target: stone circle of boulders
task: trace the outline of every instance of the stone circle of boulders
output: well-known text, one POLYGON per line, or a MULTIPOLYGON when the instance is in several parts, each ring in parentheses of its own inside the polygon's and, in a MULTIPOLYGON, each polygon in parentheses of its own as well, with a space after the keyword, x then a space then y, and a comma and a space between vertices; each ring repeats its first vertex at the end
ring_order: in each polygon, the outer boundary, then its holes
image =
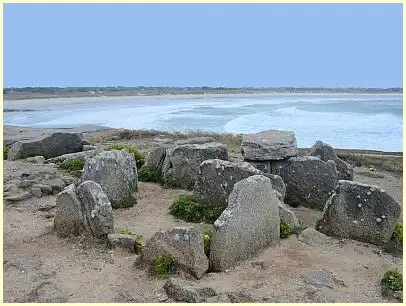
POLYGON ((190 190, 192 190, 198 175, 200 164, 204 161, 210 159, 217 159, 215 158, 226 160, 228 159, 228 153, 227 148, 224 144, 212 142, 213 143, 197 144, 190 144, 178 145, 167 149, 164 162, 162 169, 162 177, 164 185, 172 187, 177 187, 190 190))
POLYGON ((200 202, 214 203, 225 208, 227 204, 229 196, 233 189, 235 184, 243 179, 247 178, 254 175, 266 175, 271 181, 273 188, 281 194, 283 199, 286 189, 283 180, 278 175, 268 174, 264 173, 254 167, 250 164, 245 162, 233 162, 217 159, 213 159, 211 160, 207 160, 201 163, 197 179, 194 188, 194 193, 200 202))
POLYGON ((336 164, 337 169, 338 173, 338 179, 343 180, 353 180, 354 170, 352 166, 346 162, 339 158, 337 156, 333 148, 329 145, 320 141, 316 141, 316 143, 311 147, 309 151, 309 155, 317 157, 326 162, 329 160, 333 160, 336 164))
POLYGON ((376 186, 368 185, 350 181, 340 180, 338 185, 335 191, 327 201, 322 217, 317 224, 317 230, 327 235, 332 236, 357 240, 382 246, 389 241, 394 231, 395 226, 401 212, 401 206, 384 190, 376 186))
POLYGON ((240 261, 253 256, 258 252, 267 247, 278 243, 280 238, 280 219, 278 206, 280 202, 272 186, 270 179, 261 175, 254 175, 240 181, 235 184, 228 201, 228 206, 214 223, 215 229, 212 238, 210 249, 210 259, 213 271, 223 271, 228 268, 232 267, 240 261))
POLYGON ((327 200, 333 192, 338 182, 336 167, 334 161, 329 161, 325 162, 316 157, 310 156, 293 157, 283 161, 276 161, 271 164, 271 172, 280 176, 286 184, 286 188, 285 203, 295 207, 300 205, 305 207, 322 210, 327 200))
POLYGON ((107 195, 114 209, 115 208, 132 207, 136 202, 136 194, 138 181, 137 172, 136 161, 133 155, 126 150, 113 150, 111 151, 105 151, 91 158, 86 159, 84 167, 83 180, 90 180, 99 183, 107 195))
POLYGON ((69 153, 78 152, 83 150, 83 146, 82 139, 81 135, 76 133, 64 133, 58 132, 51 135, 38 140, 21 140, 13 143, 10 148, 7 155, 7 160, 15 160, 35 156, 43 156, 47 158, 55 157, 61 155, 69 153))
POLYGON ((54 222, 55 229, 59 236, 66 237, 72 235, 80 235, 84 230, 88 230, 95 238, 105 238, 109 234, 114 232, 114 228, 112 210, 111 204, 102 189, 100 185, 92 181, 85 181, 76 188, 73 184, 69 186, 57 196, 56 203, 56 212, 54 222))
POLYGON ((156 232, 146 243, 141 252, 141 260, 146 263, 153 265, 158 256, 166 256, 175 261, 178 267, 187 272, 192 274, 198 279, 202 277, 209 267, 208 260, 204 252, 204 246, 202 234, 199 230, 192 226, 190 227, 175 227, 167 231, 156 232))

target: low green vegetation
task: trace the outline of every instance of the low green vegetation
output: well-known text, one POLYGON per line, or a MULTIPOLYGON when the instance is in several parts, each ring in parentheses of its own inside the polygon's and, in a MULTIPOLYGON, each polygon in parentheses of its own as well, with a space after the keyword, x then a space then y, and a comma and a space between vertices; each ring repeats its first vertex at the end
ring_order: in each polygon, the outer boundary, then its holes
POLYGON ((381 281, 382 285, 393 291, 398 291, 403 290, 403 280, 402 275, 397 269, 393 269, 386 272, 385 273, 381 281))
POLYGON ((197 202, 195 196, 191 195, 180 195, 178 200, 174 201, 170 208, 170 213, 175 217, 183 220, 187 222, 198 223, 204 222, 205 223, 214 223, 221 214, 224 209, 220 205, 209 204, 197 202))
POLYGON ((160 178, 158 171, 155 168, 144 165, 138 170, 138 179, 143 182, 151 182, 158 183, 160 178))
POLYGON ((3 159, 6 160, 8 156, 8 153, 11 147, 11 145, 8 145, 4 147, 3 150, 3 159))
POLYGON ((210 249, 212 236, 213 232, 211 231, 205 231, 203 234, 204 247, 204 251, 207 257, 209 257, 210 253, 210 249))
POLYGON ((121 150, 125 149, 126 150, 131 154, 133 155, 136 161, 137 169, 140 169, 143 165, 145 162, 145 156, 138 151, 134 146, 127 145, 123 145, 115 144, 117 145, 112 145, 106 148, 105 151, 117 150, 121 150))
POLYGON ((120 234, 127 235, 137 235, 133 233, 127 229, 120 229, 120 234))
POLYGON ((65 170, 77 176, 80 176, 80 171, 83 170, 84 166, 84 161, 80 160, 72 159, 74 160, 66 160, 59 164, 58 167, 59 168, 63 170, 65 170))
POLYGON ((292 228, 291 225, 284 221, 281 221, 280 224, 280 238, 284 239, 285 238, 290 237, 288 236, 294 233, 292 228))
POLYGON ((396 243, 402 247, 403 245, 403 225, 401 224, 396 224, 395 229, 393 235, 393 237, 396 243))
POLYGON ((160 278, 168 278, 169 274, 174 272, 176 269, 176 262, 169 257, 167 256, 157 256, 157 257, 154 264, 154 275, 160 278))

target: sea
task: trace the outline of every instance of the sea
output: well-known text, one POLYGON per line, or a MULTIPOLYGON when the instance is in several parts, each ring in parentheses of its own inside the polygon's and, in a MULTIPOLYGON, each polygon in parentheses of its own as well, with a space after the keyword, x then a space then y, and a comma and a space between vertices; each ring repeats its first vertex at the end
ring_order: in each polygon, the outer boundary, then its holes
MULTIPOLYGON (((24 100, 24 111, 4 112, 4 124, 17 126, 40 127, 69 127, 87 124, 92 124, 115 128, 140 129, 148 129, 183 132, 193 130, 234 133, 253 133, 271 129, 292 131, 296 133, 298 147, 311 147, 318 139, 337 148, 379 150, 390 152, 402 152, 402 132, 403 94, 332 94, 321 93, 287 94, 276 93, 274 94, 248 94, 183 96, 179 95, 165 96, 71 98, 76 103, 70 103, 70 99, 51 99, 44 103, 32 103, 28 100, 24 100)), ((11 109, 22 101, 5 101, 5 108, 11 109)))

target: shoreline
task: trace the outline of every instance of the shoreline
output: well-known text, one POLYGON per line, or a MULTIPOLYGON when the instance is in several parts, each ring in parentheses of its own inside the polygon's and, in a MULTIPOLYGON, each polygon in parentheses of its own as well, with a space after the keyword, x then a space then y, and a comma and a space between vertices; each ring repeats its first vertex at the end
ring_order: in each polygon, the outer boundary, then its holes
MULTIPOLYGON (((151 134, 174 135, 183 135, 188 138, 187 134, 200 133, 211 135, 228 135, 239 136, 244 134, 226 133, 220 133, 201 131, 200 130, 184 132, 177 131, 171 132, 166 131, 149 129, 141 130, 134 130, 122 128, 114 128, 90 124, 88 125, 83 125, 67 127, 40 128, 25 126, 3 125, 3 146, 12 139, 17 141, 20 140, 33 139, 45 135, 51 134, 55 132, 70 132, 87 134, 120 131, 127 131, 151 134)), ((385 151, 369 149, 343 148, 333 148, 338 154, 343 153, 347 153, 374 155, 382 155, 396 157, 403 157, 403 151, 385 151)), ((298 147, 299 150, 306 150, 310 148, 298 147)))

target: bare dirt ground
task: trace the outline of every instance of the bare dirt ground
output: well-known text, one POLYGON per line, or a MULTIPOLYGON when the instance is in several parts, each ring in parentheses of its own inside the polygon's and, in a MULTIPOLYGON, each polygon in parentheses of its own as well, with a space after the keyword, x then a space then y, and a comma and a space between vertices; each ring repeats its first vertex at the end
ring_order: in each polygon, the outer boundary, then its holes
MULTIPOLYGON (((61 239, 53 232, 55 194, 17 202, 4 204, 4 256, 3 260, 4 278, 4 302, 164 302, 167 298, 163 286, 166 280, 156 278, 143 268, 135 265, 138 255, 120 249, 108 250, 104 242, 84 237, 61 239)), ((197 283, 215 289, 218 293, 233 292, 246 292, 258 298, 268 297, 272 300, 283 302, 385 302, 381 295, 380 280, 385 270, 396 267, 402 270, 402 259, 383 252, 376 246, 351 240, 330 238, 323 244, 308 244, 300 241, 293 235, 276 247, 271 247, 226 272, 205 274, 197 283), (310 284, 306 275, 320 269, 330 270, 339 281, 332 286, 315 287, 310 284)), ((174 219, 169 213, 170 204, 181 194, 190 192, 177 189, 165 189, 156 184, 140 182, 137 203, 134 207, 114 210, 115 230, 126 229, 134 233, 143 234, 144 241, 153 235, 156 231, 187 224, 183 221, 174 219)), ((366 167, 357 167, 354 180, 383 187, 398 201, 402 204, 402 177, 383 171, 370 172, 366 167)), ((93 142, 102 147, 112 143, 125 143, 134 144, 144 152, 173 137, 166 135, 150 135, 137 138, 101 140, 93 142)), ((322 212, 296 207, 295 212, 304 225, 313 227, 322 212)), ((27 170, 27 164, 20 161, 12 162, 4 161, 4 174, 9 180, 27 170)), ((239 158, 238 151, 230 142, 231 154, 235 160, 239 158)), ((201 229, 205 225, 194 224, 201 229)))

